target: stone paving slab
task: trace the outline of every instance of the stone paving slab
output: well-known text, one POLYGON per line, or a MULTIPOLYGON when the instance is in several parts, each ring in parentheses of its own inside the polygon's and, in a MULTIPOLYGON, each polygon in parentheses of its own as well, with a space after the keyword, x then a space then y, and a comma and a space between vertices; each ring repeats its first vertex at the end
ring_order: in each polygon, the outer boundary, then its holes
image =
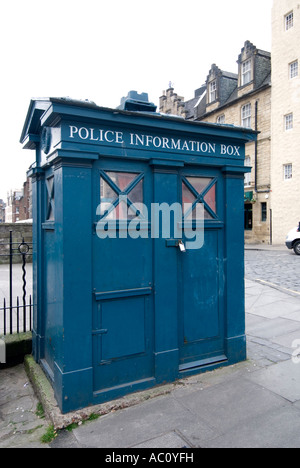
POLYGON ((203 443, 202 448, 299 448, 300 445, 299 440, 300 414, 291 407, 282 407, 267 413, 265 412, 252 419, 251 418, 242 424, 238 425, 227 432, 212 440, 203 443))
POLYGON ((38 400, 34 392, 24 368, 23 364, 9 369, 0 370, 0 448, 36 447, 43 448, 46 446, 40 442, 40 438, 45 432, 49 422, 44 419, 39 418, 36 413, 38 400))
POLYGON ((287 361, 279 363, 275 366, 272 366, 267 369, 262 369, 248 376, 250 380, 269 390, 274 394, 278 395, 293 403, 300 401, 300 364, 296 365, 291 359, 287 361))
MULTIPOLYGON (((300 447, 300 365, 292 361, 293 346, 288 341, 300 339, 300 325, 298 313, 293 307, 299 299, 287 292, 279 295, 277 289, 251 280, 246 280, 246 297, 257 298, 246 305, 248 361, 181 380, 171 385, 132 395, 97 408, 89 408, 91 412, 99 411, 100 416, 97 420, 81 424, 71 432, 61 431, 56 439, 47 445, 41 444, 40 437, 46 430, 51 421, 38 418, 36 414, 37 399, 22 365, 0 371, 0 448, 23 447, 80 448, 89 447, 118 448, 151 447, 177 448, 182 443, 192 447, 300 447), (283 302, 281 317, 275 313, 265 317, 258 308, 270 304, 276 306, 278 299, 283 302)), ((87 414, 86 410, 79 414, 60 415, 56 408, 53 414, 64 424, 87 414)), ((56 405, 52 398, 51 405, 56 405)))
POLYGON ((140 449, 143 448, 159 448, 157 449, 166 448, 190 448, 190 447, 186 441, 178 434, 174 431, 172 431, 158 437, 148 440, 142 443, 135 446, 134 448, 140 449))

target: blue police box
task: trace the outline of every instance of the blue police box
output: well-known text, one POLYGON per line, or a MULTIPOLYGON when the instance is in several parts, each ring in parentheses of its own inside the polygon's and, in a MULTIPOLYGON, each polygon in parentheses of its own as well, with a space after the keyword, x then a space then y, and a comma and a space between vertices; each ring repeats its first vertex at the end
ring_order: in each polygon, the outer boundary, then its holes
POLYGON ((33 356, 51 380, 60 409, 64 413, 218 367, 235 363, 246 358, 244 290, 244 173, 250 169, 244 166, 245 144, 256 139, 256 132, 245 128, 188 121, 178 117, 159 114, 145 93, 130 92, 117 109, 98 107, 95 103, 64 98, 35 99, 31 101, 20 140, 24 148, 36 150, 36 160, 28 172, 32 179, 34 316, 33 321, 33 356))

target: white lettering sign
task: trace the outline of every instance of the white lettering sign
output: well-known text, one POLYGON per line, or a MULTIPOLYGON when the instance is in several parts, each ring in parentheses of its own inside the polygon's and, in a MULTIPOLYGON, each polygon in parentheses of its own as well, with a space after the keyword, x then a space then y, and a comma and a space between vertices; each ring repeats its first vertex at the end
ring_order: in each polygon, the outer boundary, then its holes
POLYGON ((208 155, 218 155, 218 154, 229 157, 241 157, 241 146, 212 143, 204 141, 198 141, 194 140, 170 138, 161 136, 135 133, 126 133, 121 131, 82 127, 71 125, 69 127, 69 139, 87 141, 92 143, 96 143, 124 145, 130 147, 138 147, 175 151, 184 151, 192 153, 198 153, 208 155))

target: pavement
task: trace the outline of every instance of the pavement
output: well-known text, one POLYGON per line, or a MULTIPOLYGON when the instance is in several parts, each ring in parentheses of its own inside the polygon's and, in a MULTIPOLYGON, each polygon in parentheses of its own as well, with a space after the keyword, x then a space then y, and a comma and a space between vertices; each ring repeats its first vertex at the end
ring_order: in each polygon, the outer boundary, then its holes
MULTIPOLYGON (((246 305, 247 361, 201 374, 112 402, 94 407, 90 410, 101 415, 95 421, 81 422, 86 413, 80 412, 69 415, 69 422, 78 421, 72 431, 64 429, 57 431, 57 436, 47 443, 41 443, 41 437, 53 423, 58 427, 67 425, 66 416, 61 415, 57 408, 52 408, 52 419, 42 418, 36 414, 38 399, 22 365, 0 371, 0 448, 85 448, 128 449, 145 448, 156 449, 213 448, 300 448, 300 288, 295 285, 292 289, 258 277, 254 278, 256 273, 249 264, 256 263, 255 253, 263 248, 252 246, 246 251, 248 270, 245 281, 246 305)), ((273 254, 290 254, 282 249, 264 248, 273 254)))

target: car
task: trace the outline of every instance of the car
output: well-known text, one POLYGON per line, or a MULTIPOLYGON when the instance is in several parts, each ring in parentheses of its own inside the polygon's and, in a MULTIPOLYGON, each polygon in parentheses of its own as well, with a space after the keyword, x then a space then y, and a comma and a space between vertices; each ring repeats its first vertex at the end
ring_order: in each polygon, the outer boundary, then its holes
POLYGON ((300 221, 298 227, 296 227, 289 232, 286 238, 286 245, 288 249, 293 249, 295 253, 295 254, 300 255, 300 221))

